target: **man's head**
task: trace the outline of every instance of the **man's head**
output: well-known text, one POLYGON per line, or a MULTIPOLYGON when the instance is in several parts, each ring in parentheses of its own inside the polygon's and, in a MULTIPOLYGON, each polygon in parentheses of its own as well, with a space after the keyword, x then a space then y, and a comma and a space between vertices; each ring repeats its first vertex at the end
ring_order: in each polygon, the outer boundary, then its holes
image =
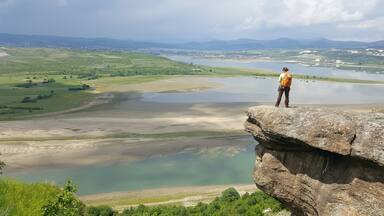
POLYGON ((284 72, 288 72, 290 70, 286 67, 283 67, 282 71, 284 72))

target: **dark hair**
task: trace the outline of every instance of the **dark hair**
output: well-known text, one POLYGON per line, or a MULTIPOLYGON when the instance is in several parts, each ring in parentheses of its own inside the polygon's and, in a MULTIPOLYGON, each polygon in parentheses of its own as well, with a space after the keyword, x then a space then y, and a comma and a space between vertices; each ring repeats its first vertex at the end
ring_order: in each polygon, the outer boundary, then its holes
POLYGON ((283 67, 282 71, 286 72, 290 70, 286 67, 283 67))

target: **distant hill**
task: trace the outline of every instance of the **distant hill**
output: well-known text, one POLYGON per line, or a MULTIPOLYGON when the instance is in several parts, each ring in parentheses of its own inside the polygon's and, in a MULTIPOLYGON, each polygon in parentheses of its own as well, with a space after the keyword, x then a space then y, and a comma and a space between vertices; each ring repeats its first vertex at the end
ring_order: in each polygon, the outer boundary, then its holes
POLYGON ((368 47, 373 48, 384 48, 384 40, 379 41, 373 42, 368 44, 368 47))
POLYGON ((163 48, 163 44, 152 43, 146 42, 142 42, 127 40, 121 40, 105 38, 87 38, 69 37, 55 36, 33 35, 24 35, 10 34, 0 33, 0 45, 5 46, 32 47, 58 47, 69 48, 92 49, 115 49, 119 50, 149 48, 156 47, 163 48))
POLYGON ((236 39, 238 40, 218 40, 203 42, 196 42, 172 44, 173 43, 157 43, 127 40, 121 40, 106 38, 89 38, 69 37, 55 36, 33 35, 24 35, 0 33, 0 45, 5 46, 32 47, 58 47, 69 48, 92 49, 134 50, 141 49, 176 49, 199 50, 224 50, 228 51, 233 50, 270 49, 274 49, 278 48, 285 49, 328 48, 384 48, 384 41, 370 42, 346 41, 335 41, 322 38, 316 39, 309 39, 301 40, 286 38, 282 38, 270 40, 236 39))
POLYGON ((273 49, 277 48, 286 49, 309 48, 363 48, 367 47, 367 43, 362 42, 348 41, 335 41, 324 39, 301 40, 297 40, 288 38, 278 38, 280 39, 268 40, 260 40, 242 39, 227 41, 213 41, 198 43, 192 43, 182 44, 183 47, 188 49, 209 50, 232 50, 267 49, 273 49))

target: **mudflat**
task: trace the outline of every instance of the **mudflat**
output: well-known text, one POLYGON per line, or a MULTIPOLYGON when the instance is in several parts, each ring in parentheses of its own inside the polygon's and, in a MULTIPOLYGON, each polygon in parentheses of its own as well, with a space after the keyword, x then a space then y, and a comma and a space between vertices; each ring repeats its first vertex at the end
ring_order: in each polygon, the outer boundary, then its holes
POLYGON ((148 156, 175 153, 191 147, 197 148, 207 146, 234 146, 236 142, 230 142, 231 138, 245 135, 242 131, 243 113, 250 104, 244 103, 211 104, 207 103, 194 104, 178 103, 158 103, 141 101, 141 91, 184 91, 193 89, 210 88, 218 87, 220 85, 209 82, 205 82, 203 77, 189 79, 176 77, 168 80, 157 80, 140 85, 134 84, 120 84, 115 87, 123 92, 111 92, 105 97, 96 97, 95 101, 85 107, 46 115, 41 115, 31 119, 0 122, 0 146, 1 158, 8 164, 6 169, 8 173, 28 168, 87 165, 120 160, 141 160, 148 156))

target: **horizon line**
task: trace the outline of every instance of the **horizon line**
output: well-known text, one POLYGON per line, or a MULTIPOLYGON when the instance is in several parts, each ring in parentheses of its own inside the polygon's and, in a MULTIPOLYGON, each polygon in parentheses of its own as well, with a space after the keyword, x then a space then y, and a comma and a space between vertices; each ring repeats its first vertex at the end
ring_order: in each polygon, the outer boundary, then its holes
POLYGON ((315 41, 324 40, 340 42, 353 42, 368 43, 372 43, 382 41, 384 41, 384 39, 370 41, 356 40, 349 40, 331 39, 324 37, 302 38, 279 37, 278 38, 264 39, 247 38, 241 37, 243 38, 229 39, 213 39, 197 41, 197 40, 193 41, 193 40, 181 42, 176 42, 176 43, 160 41, 144 40, 128 39, 108 37, 96 37, 74 36, 68 36, 52 34, 28 34, 14 33, 0 32, 0 35, 28 36, 37 37, 55 37, 60 38, 83 39, 92 39, 96 40, 101 39, 105 39, 121 41, 143 42, 148 43, 171 44, 175 44, 198 43, 205 43, 217 41, 229 42, 230 41, 250 40, 255 41, 271 41, 285 39, 289 40, 302 41, 315 41))

